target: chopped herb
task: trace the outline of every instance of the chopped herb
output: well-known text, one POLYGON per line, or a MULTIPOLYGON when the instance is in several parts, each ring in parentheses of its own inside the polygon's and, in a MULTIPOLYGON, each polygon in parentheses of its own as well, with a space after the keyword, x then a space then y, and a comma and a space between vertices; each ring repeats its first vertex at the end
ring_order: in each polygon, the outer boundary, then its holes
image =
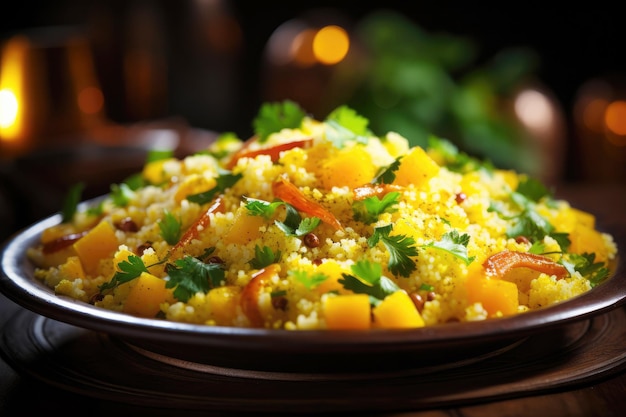
POLYGON ((291 100, 283 100, 285 101, 274 103, 264 103, 260 108, 259 112, 253 121, 253 127, 260 143, 264 143, 272 133, 280 132, 284 128, 296 128, 300 127, 306 114, 300 106, 291 100))
POLYGON ((566 267, 571 274, 575 271, 579 272, 580 274, 588 279, 593 288, 602 282, 608 277, 609 271, 605 264, 601 262, 595 262, 595 253, 574 254, 570 252, 566 258, 561 260, 562 264, 566 267))
POLYGON ((169 149, 151 149, 148 153, 146 157, 146 164, 148 163, 166 159, 171 158, 175 155, 174 154, 173 150, 169 149))
POLYGON ((452 230, 451 232, 445 233, 439 241, 426 244, 425 247, 435 248, 444 250, 462 260, 467 264, 470 264, 474 259, 474 257, 468 257, 467 248, 470 237, 468 234, 461 234, 456 230, 452 230))
POLYGON ((177 299, 183 302, 187 302, 192 296, 199 292, 206 293, 213 288, 219 287, 223 283, 225 276, 224 270, 220 264, 211 263, 207 264, 198 259, 191 256, 185 256, 184 258, 177 260, 172 264, 166 265, 166 271, 169 277, 166 283, 166 288, 175 288, 173 294, 177 299))
POLYGON ((349 141, 354 141, 365 145, 368 141, 368 135, 372 134, 367 128, 369 121, 365 118, 356 113, 356 111, 344 105, 342 105, 331 112, 327 117, 325 121, 326 129, 325 133, 327 139, 333 143, 337 148, 341 148, 349 141))
POLYGON ((126 207, 134 196, 134 192, 125 182, 120 184, 111 184, 111 192, 110 194, 113 202, 117 207, 126 207))
POLYGON ((234 185, 244 174, 233 174, 229 171, 224 170, 220 170, 217 178, 216 179, 216 186, 207 191, 187 196, 187 200, 201 205, 210 202, 214 199, 215 195, 226 190, 234 185))
POLYGON ((281 252, 279 251, 274 252, 271 248, 267 246, 263 246, 262 249, 259 245, 255 245, 255 258, 249 261, 249 263, 253 268, 257 269, 261 269, 279 261, 281 257, 281 252))
POLYGON ((388 192, 381 200, 376 196, 369 197, 363 200, 355 201, 352 208, 353 208, 354 219, 367 224, 375 223, 378 219, 379 215, 386 212, 391 213, 396 211, 395 205, 397 205, 400 194, 399 192, 388 192))
POLYGON ((138 255, 131 254, 126 261, 123 261, 118 264, 119 271, 116 272, 110 281, 99 286, 99 290, 102 291, 114 288, 121 284, 131 281, 136 278, 137 278, 144 272, 149 272, 142 260, 138 255))
POLYGON ((538 180, 531 178, 526 178, 519 182, 517 187, 516 192, 522 195, 530 200, 534 202, 539 202, 542 198, 547 197, 551 197, 551 194, 547 188, 538 180))
POLYGON ((453 143, 448 140, 432 135, 428 139, 428 150, 438 154, 440 160, 442 161, 442 165, 451 171, 455 172, 464 173, 472 172, 481 169, 491 172, 495 169, 488 161, 481 161, 478 159, 472 157, 465 153, 460 151, 453 143))
POLYGON ((275 220, 275 224, 288 236, 294 236, 301 237, 313 231, 320 223, 321 219, 317 217, 302 218, 296 208, 289 204, 280 200, 277 200, 271 203, 266 201, 244 197, 247 202, 245 207, 251 215, 262 216, 266 218, 270 218, 278 207, 285 206, 286 210, 286 216, 284 221, 275 220))
POLYGON ((337 281, 345 288, 356 293, 369 295, 371 305, 378 305, 385 297, 399 290, 399 288, 395 282, 382 274, 382 269, 379 264, 364 260, 356 262, 351 268, 353 275, 343 273, 341 278, 337 281))
POLYGON ((396 177, 395 172, 399 169, 400 165, 400 161, 403 156, 401 155, 396 158, 391 164, 386 167, 383 167, 373 180, 370 182, 373 184, 392 184, 396 177))
POLYGON ((282 201, 278 200, 271 202, 266 201, 247 197, 243 197, 247 204, 245 206, 248 211, 250 215, 257 216, 261 216, 267 219, 271 218, 274 214, 276 209, 282 205, 287 204, 282 201))
POLYGON ((392 229, 392 224, 375 228, 374 233, 368 240, 368 245, 371 247, 375 246, 379 241, 383 243, 390 255, 388 266, 389 270, 395 275, 399 275, 407 277, 416 269, 416 263, 410 256, 417 256, 418 254, 414 239, 408 236, 402 235, 389 236, 392 229))
POLYGON ((304 285, 308 289, 312 289, 316 287, 329 278, 325 274, 319 273, 310 274, 305 271, 301 270, 289 270, 288 275, 292 277, 296 281, 304 285))
POLYGON ((158 225, 160 229, 161 235, 166 242, 171 245, 175 245, 180 239, 181 235, 181 221, 175 218, 173 214, 166 210, 163 219, 158 221, 158 225))
POLYGON ((62 214, 62 223, 70 222, 73 218, 77 210, 78 204, 80 203, 81 197, 85 187, 84 183, 81 182, 72 186, 65 197, 63 202, 61 214, 62 214))

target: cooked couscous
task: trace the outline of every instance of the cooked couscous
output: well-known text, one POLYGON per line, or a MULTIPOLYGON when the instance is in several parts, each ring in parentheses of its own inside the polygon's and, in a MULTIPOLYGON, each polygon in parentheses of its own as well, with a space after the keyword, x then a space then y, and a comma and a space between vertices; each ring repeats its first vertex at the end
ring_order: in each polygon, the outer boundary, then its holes
POLYGON ((453 321, 476 321, 517 314, 561 302, 586 292, 607 277, 617 249, 611 236, 596 229, 594 216, 555 199, 541 183, 520 173, 496 168, 465 154, 443 138, 432 137, 427 148, 410 147, 408 140, 393 131, 378 137, 368 130, 366 119, 342 105, 322 121, 309 117, 296 103, 265 103, 253 123, 256 135, 245 141, 225 133, 201 152, 180 159, 166 153, 152 153, 141 172, 123 184, 112 184, 111 193, 99 200, 78 206, 71 203, 80 200, 80 187, 69 194, 61 223, 42 232, 41 243, 28 254, 37 267, 35 275, 58 293, 104 308, 142 317, 219 326, 256 327, 291 330, 397 328, 432 326, 453 321))

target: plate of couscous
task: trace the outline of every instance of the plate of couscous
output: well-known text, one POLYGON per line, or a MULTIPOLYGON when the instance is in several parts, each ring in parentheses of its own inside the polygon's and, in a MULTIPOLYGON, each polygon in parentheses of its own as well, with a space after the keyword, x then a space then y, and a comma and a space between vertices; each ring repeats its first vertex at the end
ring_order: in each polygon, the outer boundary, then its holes
POLYGON ((43 316, 117 336, 147 350, 201 362, 220 360, 231 363, 245 353, 248 362, 262 361, 266 352, 304 356, 335 353, 346 358, 382 353, 431 353, 429 363, 463 360, 507 348, 532 333, 604 312, 621 304, 626 296, 626 279, 616 237, 599 227, 595 216, 558 199, 541 182, 522 173, 496 167, 462 152, 448 140, 432 135, 426 147, 410 146, 408 140, 394 131, 378 136, 369 130, 367 119, 345 105, 337 108, 323 120, 313 119, 294 102, 264 103, 253 122, 255 134, 245 141, 228 132, 220 135, 203 150, 181 158, 167 152, 150 152, 142 170, 98 199, 81 200, 81 183, 70 189, 61 211, 19 232, 7 242, 2 253, 1 291, 19 304, 43 316))

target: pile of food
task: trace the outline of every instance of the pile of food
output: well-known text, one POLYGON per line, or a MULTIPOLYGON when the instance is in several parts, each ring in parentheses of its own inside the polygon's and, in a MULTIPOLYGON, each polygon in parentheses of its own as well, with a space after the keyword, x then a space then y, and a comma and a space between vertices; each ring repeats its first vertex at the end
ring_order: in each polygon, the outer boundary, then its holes
POLYGON ((368 130, 368 120, 342 105, 321 121, 308 116, 296 103, 265 103, 252 123, 256 134, 244 142, 232 134, 223 134, 203 151, 180 159, 167 152, 151 152, 143 170, 124 183, 111 185, 111 193, 88 204, 79 205, 81 189, 78 185, 68 195, 60 223, 42 232, 40 245, 29 250, 30 259, 37 265, 36 277, 59 293, 103 308, 142 317, 209 325, 296 330, 340 329, 409 328, 504 317, 546 307, 582 294, 609 277, 617 249, 612 236, 597 230, 594 216, 553 197, 543 184, 520 173, 493 167, 458 150, 450 141, 432 136, 427 149, 409 146, 408 140, 394 132, 378 137, 368 130))

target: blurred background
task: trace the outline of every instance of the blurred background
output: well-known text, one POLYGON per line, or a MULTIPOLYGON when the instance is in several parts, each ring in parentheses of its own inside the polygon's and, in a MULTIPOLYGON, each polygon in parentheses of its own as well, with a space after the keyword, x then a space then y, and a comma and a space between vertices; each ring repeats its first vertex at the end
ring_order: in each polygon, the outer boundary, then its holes
POLYGON ((21 0, 0 15, 0 240, 31 223, 58 210, 69 186, 84 181, 86 199, 109 192, 109 184, 118 182, 140 169, 149 148, 170 148, 182 156, 203 148, 221 132, 235 132, 242 140, 252 135, 252 121, 262 102, 292 99, 320 120, 340 104, 347 104, 369 119, 372 131, 381 135, 392 129, 404 135, 414 145, 424 145, 429 134, 445 137, 470 154, 490 160, 497 166, 526 172, 553 186, 576 183, 620 183, 626 180, 626 34, 618 5, 584 2, 577 5, 530 7, 527 3, 497 7, 473 3, 388 1, 366 5, 349 1, 253 2, 218 0, 139 0, 49 1, 21 0))

